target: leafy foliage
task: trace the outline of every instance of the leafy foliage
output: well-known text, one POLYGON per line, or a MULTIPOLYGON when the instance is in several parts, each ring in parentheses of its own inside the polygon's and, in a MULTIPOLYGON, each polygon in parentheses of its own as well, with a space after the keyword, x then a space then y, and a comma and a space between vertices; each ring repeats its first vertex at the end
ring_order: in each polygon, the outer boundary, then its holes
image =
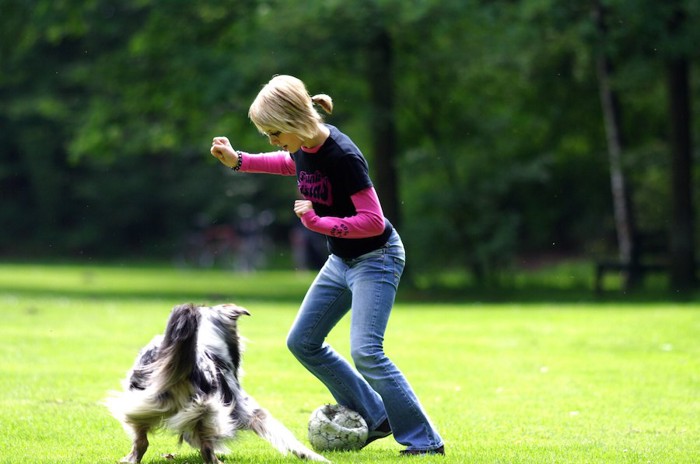
MULTIPOLYGON (((291 73, 303 78, 311 93, 328 93, 336 99, 336 113, 328 120, 353 136, 375 167, 388 158, 399 178, 398 199, 401 210, 401 231, 412 257, 424 269, 458 266, 486 279, 509 267, 520 253, 582 253, 609 242, 612 222, 604 137, 593 58, 599 46, 590 17, 590 4, 548 0, 481 2, 418 0, 307 1, 253 0, 197 1, 128 0, 117 3, 100 0, 2 0, 0 20, 0 186, 2 193, 0 252, 21 254, 80 253, 93 255, 126 253, 166 254, 193 228, 239 223, 248 207, 273 213, 275 235, 279 240, 296 221, 291 212, 294 182, 265 176, 233 176, 207 156, 213 135, 228 135, 236 147, 254 152, 267 148, 247 119, 247 109, 258 88, 274 73, 291 73), (386 33, 391 49, 397 153, 373 152, 377 108, 372 105, 370 58, 376 34, 386 33)), ((679 55, 698 61, 697 1, 681 0, 670 2, 605 0, 612 40, 604 48, 618 65, 615 84, 623 98, 624 128, 630 146, 625 158, 640 224, 647 229, 664 229, 670 199, 664 60, 679 55), (689 20, 673 35, 666 26, 680 7, 689 20)), ((698 81, 695 73, 691 84, 697 98, 698 81)))

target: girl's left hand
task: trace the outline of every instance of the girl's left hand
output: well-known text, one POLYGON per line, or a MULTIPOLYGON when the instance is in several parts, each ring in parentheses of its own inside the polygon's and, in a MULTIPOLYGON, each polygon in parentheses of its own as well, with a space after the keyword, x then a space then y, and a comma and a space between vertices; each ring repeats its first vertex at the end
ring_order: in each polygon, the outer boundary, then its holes
POLYGON ((296 200, 294 206, 294 211, 296 215, 300 218, 308 211, 313 211, 313 206, 311 201, 305 200, 296 200))

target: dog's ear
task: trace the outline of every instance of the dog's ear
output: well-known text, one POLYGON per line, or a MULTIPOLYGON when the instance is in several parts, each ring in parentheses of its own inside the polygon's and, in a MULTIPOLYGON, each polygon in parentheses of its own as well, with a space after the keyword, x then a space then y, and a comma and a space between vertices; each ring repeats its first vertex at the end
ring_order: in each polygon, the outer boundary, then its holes
POLYGON ((233 304, 222 304, 214 307, 215 310, 224 312, 228 313, 231 317, 237 318, 243 315, 250 316, 250 312, 246 309, 237 305, 233 304))

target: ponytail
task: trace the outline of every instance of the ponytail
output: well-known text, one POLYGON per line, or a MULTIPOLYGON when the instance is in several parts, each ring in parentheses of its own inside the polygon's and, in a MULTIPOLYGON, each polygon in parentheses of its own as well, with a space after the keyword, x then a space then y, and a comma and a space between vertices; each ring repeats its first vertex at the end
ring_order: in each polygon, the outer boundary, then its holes
POLYGON ((328 114, 332 114, 333 106, 333 102, 331 97, 325 94, 314 95, 311 99, 314 104, 318 105, 328 114))

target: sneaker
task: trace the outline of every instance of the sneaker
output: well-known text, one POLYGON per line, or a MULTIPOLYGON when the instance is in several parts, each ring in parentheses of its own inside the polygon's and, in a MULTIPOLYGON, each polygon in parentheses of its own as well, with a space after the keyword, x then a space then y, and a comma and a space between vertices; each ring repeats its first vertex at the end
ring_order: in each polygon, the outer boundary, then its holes
POLYGON ((440 446, 439 448, 423 450, 408 450, 410 449, 400 451, 400 456, 426 455, 445 455, 445 451, 444 446, 440 446))
POLYGON ((369 432, 367 439, 363 447, 368 445, 375 440, 387 437, 392 434, 392 431, 388 419, 385 419, 377 428, 369 432))

